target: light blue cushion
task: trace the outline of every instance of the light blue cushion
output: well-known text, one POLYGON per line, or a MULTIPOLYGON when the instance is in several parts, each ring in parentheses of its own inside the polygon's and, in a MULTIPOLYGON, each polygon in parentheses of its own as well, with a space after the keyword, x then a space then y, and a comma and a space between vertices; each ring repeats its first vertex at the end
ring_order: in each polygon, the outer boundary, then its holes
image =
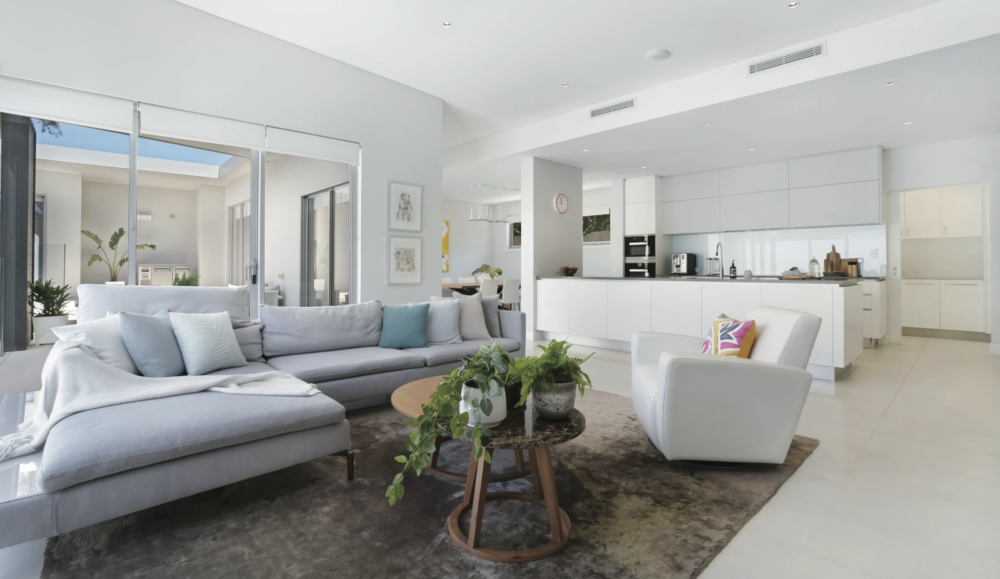
POLYGON ((233 329, 229 314, 225 312, 206 314, 190 314, 171 312, 169 316, 187 371, 188 375, 201 375, 220 369, 245 366, 248 364, 242 353, 233 329))
POLYGON ((426 347, 427 341, 428 315, 430 303, 398 306, 383 306, 382 311, 383 316, 381 337, 379 347, 397 349, 426 347))
POLYGON ((143 376, 152 377, 170 377, 185 374, 185 364, 172 327, 169 314, 165 308, 153 315, 124 312, 119 313, 120 331, 127 350, 143 376))
MULTIPOLYGON (((436 300, 432 302, 419 302, 423 303, 429 303, 427 334, 427 345, 452 344, 462 342, 459 329, 460 303, 456 300, 436 300)), ((416 301, 409 305, 418 305, 416 301)))

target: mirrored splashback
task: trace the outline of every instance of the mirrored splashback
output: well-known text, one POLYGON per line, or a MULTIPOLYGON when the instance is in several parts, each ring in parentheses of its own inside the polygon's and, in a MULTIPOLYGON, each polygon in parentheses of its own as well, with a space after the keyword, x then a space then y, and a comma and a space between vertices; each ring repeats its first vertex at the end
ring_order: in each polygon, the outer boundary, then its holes
POLYGON ((705 257, 715 256, 716 244, 722 239, 725 257, 724 269, 727 273, 734 260, 739 275, 749 268, 755 275, 777 275, 795 266, 807 273, 810 259, 815 256, 821 268, 826 255, 834 245, 842 258, 862 258, 862 276, 886 276, 886 225, 857 226, 801 229, 766 230, 708 234, 674 235, 672 251, 676 253, 696 253, 696 274, 705 274, 705 257))

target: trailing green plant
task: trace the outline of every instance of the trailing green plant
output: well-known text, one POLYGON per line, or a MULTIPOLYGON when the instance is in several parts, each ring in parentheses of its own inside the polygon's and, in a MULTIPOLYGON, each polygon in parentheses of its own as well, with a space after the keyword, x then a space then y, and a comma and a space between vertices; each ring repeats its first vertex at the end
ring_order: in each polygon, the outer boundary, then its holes
POLYGON ((52 284, 52 280, 28 282, 28 304, 32 311, 34 316, 39 317, 59 316, 63 314, 63 309, 70 300, 69 285, 60 286, 52 284))
POLYGON ((197 279, 201 277, 200 275, 195 275, 192 271, 192 275, 183 274, 183 276, 180 276, 175 273, 173 283, 172 285, 177 286, 197 286, 198 284, 197 279))
POLYGON ((510 385, 520 385, 521 394, 518 406, 525 404, 528 394, 542 386, 549 386, 554 393, 556 383, 576 382, 582 397, 586 387, 593 387, 590 378, 582 369, 582 364, 591 357, 593 353, 585 358, 568 356, 569 345, 567 341, 558 341, 554 339, 546 346, 540 345, 536 346, 544 352, 539 357, 527 357, 514 360, 506 382, 510 385))
POLYGON ((391 506, 404 495, 403 479, 406 472, 412 470, 419 476, 429 465, 431 453, 435 452, 435 439, 446 436, 457 438, 468 436, 473 445, 473 455, 477 460, 484 458, 486 462, 491 462, 491 456, 488 450, 482 446, 482 439, 491 435, 491 430, 481 424, 483 415, 488 416, 492 414, 494 404, 486 397, 500 395, 505 384, 505 378, 511 366, 512 359, 502 347, 494 343, 490 346, 480 345, 478 354, 465 359, 465 363, 445 376, 428 402, 421 407, 422 413, 419 417, 408 419, 405 423, 415 429, 405 440, 405 447, 410 456, 396 455, 395 460, 403 465, 402 471, 396 475, 385 493, 391 506), (474 425, 470 430, 466 430, 470 420, 470 412, 458 412, 463 386, 467 384, 478 388, 483 395, 481 401, 472 399, 474 425))
POLYGON ((474 275, 482 273, 488 275, 492 279, 503 274, 502 268, 494 268, 487 264, 483 264, 472 272, 472 275, 474 275))
MULTIPOLYGON (((121 269, 129 260, 128 251, 127 247, 121 258, 118 255, 118 249, 122 238, 125 237, 125 231, 123 227, 118 230, 113 232, 108 242, 108 248, 115 253, 110 257, 103 247, 103 242, 96 234, 82 229, 81 233, 93 241, 97 244, 97 249, 104 255, 93 254, 90 258, 87 265, 90 266, 96 262, 103 262, 109 269, 110 281, 115 282, 121 269)), ((155 244, 137 244, 136 249, 141 250, 149 249, 156 250, 155 244)))

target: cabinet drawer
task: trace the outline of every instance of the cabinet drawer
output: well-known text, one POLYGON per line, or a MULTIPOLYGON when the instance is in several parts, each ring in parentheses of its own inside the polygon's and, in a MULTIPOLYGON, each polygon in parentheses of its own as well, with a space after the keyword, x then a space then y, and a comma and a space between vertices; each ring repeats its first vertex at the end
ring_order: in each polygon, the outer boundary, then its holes
POLYGON ((712 172, 677 175, 662 178, 663 202, 689 200, 720 196, 720 172, 712 172))
POLYGON ((940 329, 940 286, 938 280, 903 280, 901 295, 902 317, 902 326, 907 327, 933 329, 940 329))
POLYGON ((880 163, 880 148, 870 148, 868 149, 842 152, 797 159, 789 161, 789 175, 790 187, 808 187, 866 181, 879 179, 880 163))
POLYGON ((655 221, 656 215, 656 205, 653 201, 644 203, 626 204, 624 209, 625 225, 625 235, 652 235, 656 233, 656 225, 655 221))
POLYGON ((776 191, 727 196, 720 197, 720 223, 722 231, 739 231, 769 229, 785 229, 789 227, 788 206, 788 190, 783 190, 776 191))
POLYGON ((652 202, 656 200, 656 176, 649 176, 645 177, 635 178, 625 180, 625 192, 624 199, 626 204, 630 204, 652 202))

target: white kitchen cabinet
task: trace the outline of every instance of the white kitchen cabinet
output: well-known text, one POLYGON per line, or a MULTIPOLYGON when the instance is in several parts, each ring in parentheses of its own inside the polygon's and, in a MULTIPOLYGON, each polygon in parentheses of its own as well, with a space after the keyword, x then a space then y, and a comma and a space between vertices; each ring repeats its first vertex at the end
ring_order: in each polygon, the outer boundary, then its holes
POLYGON ((761 284, 754 284, 735 282, 704 282, 702 286, 702 305, 701 326, 706 333, 712 322, 722 314, 738 320, 745 320, 750 309, 762 304, 762 291, 761 284))
POLYGON ((985 332, 985 282, 977 280, 940 280, 940 329, 975 332, 985 332))
POLYGON ((653 201, 640 203, 628 204, 624 205, 625 229, 625 236, 638 235, 652 235, 656 234, 656 203, 653 201))
POLYGON ((919 238, 937 238, 942 236, 942 189, 923 189, 925 190, 906 191, 902 193, 902 238, 906 239, 919 238))
POLYGON ((624 195, 625 203, 628 204, 652 202, 656 200, 656 190, 660 178, 656 176, 646 176, 644 177, 625 179, 625 193, 624 195))
POLYGON ((536 281, 536 330, 553 332, 568 335, 570 327, 569 321, 570 305, 570 283, 576 283, 569 280, 549 279, 536 281))
POLYGON ((599 338, 607 338, 608 320, 608 281, 584 281, 570 280, 569 285, 569 334, 599 338))
POLYGON ((651 319, 651 288, 657 282, 629 281, 612 281, 608 283, 607 296, 607 337, 612 340, 631 341, 633 333, 641 331, 650 331, 651 319))
POLYGON ((720 198, 720 223, 722 231, 739 231, 769 229, 784 229, 789 227, 789 192, 785 190, 725 196, 720 198))
POLYGON ((769 284, 762 286, 762 305, 801 311, 819 316, 822 320, 820 328, 809 362, 810 364, 824 366, 833 366, 833 318, 834 312, 833 297, 835 286, 827 285, 802 286, 795 284, 769 284))
POLYGON ((662 204, 663 234, 711 233, 720 231, 720 197, 670 202, 662 204))
POLYGON ((949 187, 941 190, 941 211, 942 237, 979 237, 983 235, 983 201, 982 186, 977 185, 973 186, 949 187))
POLYGON ((863 337, 876 340, 883 338, 887 334, 888 326, 888 312, 887 285, 886 281, 866 280, 860 283, 863 289, 862 300, 862 316, 864 324, 863 337))
POLYGON ((934 329, 940 329, 940 280, 902 280, 901 303, 903 327, 934 329))
POLYGON ((788 171, 788 160, 779 162, 762 164, 734 168, 721 171, 720 180, 720 192, 721 196, 781 190, 789 188, 788 171))
POLYGON ((876 147, 866 149, 834 153, 789 160, 789 188, 800 188, 868 181, 880 180, 880 165, 881 149, 876 147))
POLYGON ((676 175, 662 178, 663 202, 667 202, 718 197, 720 193, 720 175, 718 171, 711 172, 676 175))
POLYGON ((654 332, 682 335, 696 337, 702 337, 707 334, 708 327, 702 325, 701 312, 702 292, 703 282, 652 282, 651 295, 651 309, 650 330, 654 332))
POLYGON ((791 189, 789 193, 789 220, 791 228, 876 224, 880 222, 881 214, 881 200, 880 181, 869 181, 791 189))

